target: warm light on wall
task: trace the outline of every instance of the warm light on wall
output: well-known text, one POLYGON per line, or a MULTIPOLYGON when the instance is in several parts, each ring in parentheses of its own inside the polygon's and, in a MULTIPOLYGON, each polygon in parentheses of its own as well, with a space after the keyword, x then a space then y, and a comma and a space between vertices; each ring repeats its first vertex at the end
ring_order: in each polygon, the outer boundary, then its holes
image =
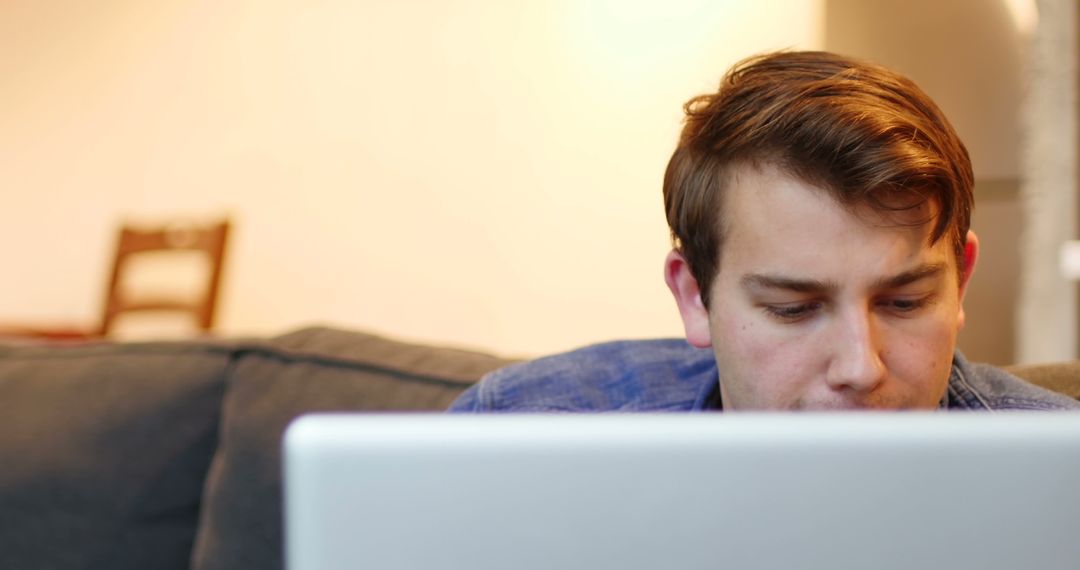
POLYGON ((1017 30, 1026 36, 1030 36, 1038 24, 1039 14, 1036 0, 1003 0, 1003 1, 1015 23, 1017 30))
POLYGON ((237 219, 219 320, 225 332, 267 334, 319 320, 412 338, 481 346, 508 353, 537 354, 616 337, 680 335, 681 325, 660 277, 667 233, 660 204, 660 180, 679 128, 683 101, 714 86, 725 67, 749 54, 784 47, 820 47, 822 0, 746 1, 733 0, 492 2, 485 0, 190 2, 163 0, 152 3, 98 2, 85 19, 61 20, 42 3, 0 6, 0 54, 15 73, 0 76, 0 90, 11 102, 0 107, 0 157, 5 157, 2 186, 28 190, 10 194, 0 217, 0 239, 12 244, 28 232, 51 232, 61 238, 6 257, 23 280, 4 280, 0 316, 68 318, 94 314, 112 226, 121 217, 232 211, 237 219))

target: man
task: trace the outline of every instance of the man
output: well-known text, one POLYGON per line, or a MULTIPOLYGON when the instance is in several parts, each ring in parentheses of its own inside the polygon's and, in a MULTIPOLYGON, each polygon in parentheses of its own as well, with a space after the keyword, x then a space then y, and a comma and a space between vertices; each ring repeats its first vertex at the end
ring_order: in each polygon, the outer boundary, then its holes
POLYGON ((601 411, 909 409, 1080 409, 1078 401, 1032 386, 994 367, 970 364, 955 349, 957 334, 965 322, 962 301, 978 256, 978 240, 969 229, 973 176, 968 152, 940 110, 912 81, 880 66, 824 52, 781 52, 744 60, 726 74, 717 93, 692 98, 686 105, 687 121, 664 178, 664 199, 674 247, 665 260, 665 278, 679 308, 687 340, 627 341, 599 345, 494 371, 451 406, 452 411, 601 411))

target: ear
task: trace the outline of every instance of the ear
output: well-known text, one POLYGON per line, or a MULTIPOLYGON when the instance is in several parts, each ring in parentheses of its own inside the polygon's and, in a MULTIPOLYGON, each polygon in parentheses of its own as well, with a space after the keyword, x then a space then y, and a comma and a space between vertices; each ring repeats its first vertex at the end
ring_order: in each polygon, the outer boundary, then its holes
POLYGON ((711 340, 708 317, 708 312, 701 299, 698 283, 690 270, 689 265, 681 253, 673 250, 666 257, 664 270, 666 283, 676 301, 684 326, 686 338, 691 345, 702 348, 711 346, 711 340))
POLYGON ((963 264, 963 268, 960 274, 959 293, 960 306, 958 323, 960 328, 964 327, 965 317, 963 306, 963 301, 966 290, 975 269, 979 249, 977 235, 969 229, 966 239, 964 250, 964 258, 958 261, 963 264))

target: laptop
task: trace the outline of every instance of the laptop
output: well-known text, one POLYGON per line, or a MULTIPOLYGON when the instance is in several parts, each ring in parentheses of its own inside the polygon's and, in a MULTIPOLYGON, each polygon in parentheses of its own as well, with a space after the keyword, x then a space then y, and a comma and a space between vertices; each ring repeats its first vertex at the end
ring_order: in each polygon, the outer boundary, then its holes
POLYGON ((1080 413, 1018 413, 551 415, 312 415, 291 424, 284 439, 286 570, 519 570, 876 569, 1080 569, 1080 413))

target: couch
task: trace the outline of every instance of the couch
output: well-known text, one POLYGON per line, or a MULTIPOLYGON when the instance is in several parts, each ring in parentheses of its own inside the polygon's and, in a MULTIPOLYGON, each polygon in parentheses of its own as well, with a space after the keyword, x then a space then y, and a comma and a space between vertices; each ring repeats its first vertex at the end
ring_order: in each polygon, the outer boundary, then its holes
MULTIPOLYGON (((369 334, 311 327, 275 338, 44 346, 0 343, 0 569, 111 569, 274 570, 282 567, 280 438, 287 423, 301 413, 316 411, 440 411, 483 374, 513 361, 482 353, 400 342, 369 334)), ((1015 369, 1039 384, 1080 398, 1080 362, 1015 369)))
POLYGON ((0 569, 270 570, 282 567, 280 438, 289 420, 306 411, 441 411, 482 375, 511 361, 470 351, 397 342, 363 333, 313 328, 266 340, 221 340, 33 346, 0 343, 0 569))

